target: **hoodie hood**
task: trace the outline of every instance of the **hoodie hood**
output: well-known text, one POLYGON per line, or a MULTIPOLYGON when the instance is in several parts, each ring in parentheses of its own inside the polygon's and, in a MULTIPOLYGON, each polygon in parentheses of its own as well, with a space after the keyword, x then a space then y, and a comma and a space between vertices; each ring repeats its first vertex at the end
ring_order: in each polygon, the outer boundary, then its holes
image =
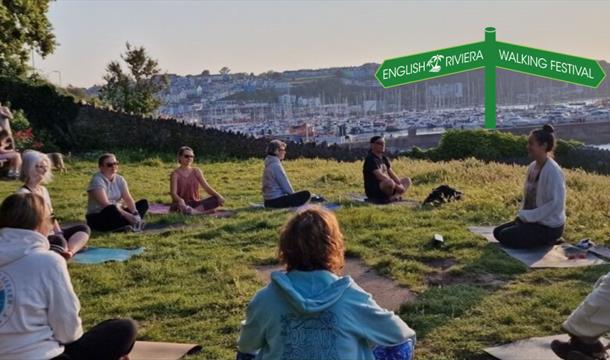
POLYGON ((44 251, 49 250, 49 244, 48 239, 41 234, 35 231, 22 229, 10 228, 0 229, 0 267, 7 265, 22 258, 31 253, 37 251, 44 251))
POLYGON ((295 309, 302 313, 315 313, 323 311, 332 306, 341 298, 346 290, 354 283, 350 276, 339 277, 329 271, 321 270, 314 271, 291 271, 287 273, 280 271, 271 273, 271 281, 279 290, 295 309))
POLYGON ((279 157, 271 155, 267 155, 264 161, 264 165, 267 166, 276 163, 281 163, 279 157))

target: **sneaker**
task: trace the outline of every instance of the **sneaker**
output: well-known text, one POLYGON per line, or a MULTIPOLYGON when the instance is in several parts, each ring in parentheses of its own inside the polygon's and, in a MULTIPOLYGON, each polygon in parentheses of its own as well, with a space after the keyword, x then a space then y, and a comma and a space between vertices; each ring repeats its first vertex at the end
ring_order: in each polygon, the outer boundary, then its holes
POLYGON ((9 171, 7 175, 7 178, 11 180, 17 180, 19 177, 19 172, 9 171))
POLYGON ((189 215, 193 213, 194 209, 191 207, 187 205, 185 209, 184 213, 189 215))
POLYGON ((140 232, 144 230, 146 223, 145 221, 141 220, 134 224, 133 227, 133 232, 140 232))
POLYGON ((317 195, 312 195, 310 199, 310 202, 315 203, 319 203, 326 202, 326 199, 324 197, 317 195))
POLYGON ((595 243, 588 238, 586 238, 579 241, 576 246, 582 249, 584 249, 586 250, 590 248, 595 246, 595 243))
POLYGON ((607 359, 606 350, 604 346, 599 340, 592 344, 588 344, 584 343, 576 337, 571 337, 568 342, 558 340, 554 340, 551 344, 552 351, 560 358, 566 360, 603 360, 607 359))

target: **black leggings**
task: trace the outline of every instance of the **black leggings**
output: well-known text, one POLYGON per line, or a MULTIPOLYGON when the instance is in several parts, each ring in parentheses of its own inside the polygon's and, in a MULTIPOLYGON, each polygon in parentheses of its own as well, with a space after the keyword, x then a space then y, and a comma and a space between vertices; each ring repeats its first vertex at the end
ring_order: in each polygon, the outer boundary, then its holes
POLYGON ((57 234, 49 235, 48 238, 50 245, 60 247, 65 250, 68 248, 68 242, 72 236, 78 232, 84 232, 88 235, 90 235, 91 231, 88 225, 82 224, 71 226, 72 227, 61 228, 63 234, 57 234))
MULTIPOLYGON (((204 211, 212 210, 218 208, 220 205, 218 198, 214 196, 212 196, 205 199, 196 201, 185 201, 186 205, 194 209, 200 207, 202 207, 204 211)), ((178 205, 174 203, 170 207, 170 211, 179 211, 178 205)))
POLYGON ((311 193, 308 191, 301 191, 273 199, 264 201, 264 206, 268 208, 285 208, 302 206, 309 201, 311 197, 311 193))
MULTIPOLYGON (((100 213, 86 215, 87 223, 93 230, 100 231, 110 231, 117 230, 131 224, 122 216, 116 205, 109 205, 99 212, 100 213)), ((135 203, 136 208, 141 218, 143 218, 149 208, 148 201, 143 199, 135 203)))
POLYGON ((553 228, 537 223, 525 223, 518 219, 496 227, 493 231, 494 237, 503 245, 512 248, 517 248, 526 249, 554 245, 563 234, 564 226, 553 228))
POLYGON ((137 334, 137 325, 133 320, 125 319, 114 319, 107 320, 93 327, 79 339, 69 344, 65 345, 64 353, 51 360, 117 360, 123 356, 130 353, 135 343, 137 334))

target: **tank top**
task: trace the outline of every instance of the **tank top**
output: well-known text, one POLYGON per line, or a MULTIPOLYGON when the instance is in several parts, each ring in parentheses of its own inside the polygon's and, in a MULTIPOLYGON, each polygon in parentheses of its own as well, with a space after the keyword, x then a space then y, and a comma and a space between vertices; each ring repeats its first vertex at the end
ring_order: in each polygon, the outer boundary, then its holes
POLYGON ((189 175, 185 177, 176 170, 174 172, 177 179, 177 195, 185 201, 185 202, 198 201, 200 200, 199 189, 199 180, 197 174, 198 173, 196 169, 192 169, 189 175))

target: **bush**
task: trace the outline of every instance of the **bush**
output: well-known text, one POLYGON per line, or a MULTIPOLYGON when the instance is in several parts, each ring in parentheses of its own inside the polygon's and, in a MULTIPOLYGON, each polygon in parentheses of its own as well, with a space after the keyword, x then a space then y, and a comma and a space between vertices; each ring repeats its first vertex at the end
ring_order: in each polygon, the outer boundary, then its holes
MULTIPOLYGON (((415 147, 407 156, 420 159, 424 158, 437 161, 460 160, 472 157, 482 160, 489 161, 500 161, 512 159, 523 159, 527 158, 526 146, 527 144, 527 136, 523 135, 516 135, 506 132, 492 131, 481 129, 475 130, 448 130, 442 137, 438 147, 425 151, 415 147)), ((554 153, 559 156, 563 156, 581 147, 581 143, 574 141, 567 141, 559 139, 554 153)))
POLYGON ((24 115, 34 129, 35 134, 42 130, 46 131, 49 139, 53 139, 55 144, 62 149, 71 150, 77 136, 72 133, 71 126, 78 113, 78 106, 74 101, 73 97, 60 94, 54 86, 43 81, 4 77, 0 77, 0 102, 5 103, 10 102, 14 108, 23 110, 24 115))
POLYGON ((438 147, 429 155, 435 160, 441 160, 464 159, 470 157, 488 161, 523 156, 526 150, 527 138, 524 136, 519 136, 509 133, 479 129, 470 131, 451 130, 446 132, 442 137, 438 147))
POLYGON ((30 123, 25 114, 22 110, 12 110, 13 118, 10 122, 11 128, 14 132, 22 131, 27 129, 31 127, 30 123))

